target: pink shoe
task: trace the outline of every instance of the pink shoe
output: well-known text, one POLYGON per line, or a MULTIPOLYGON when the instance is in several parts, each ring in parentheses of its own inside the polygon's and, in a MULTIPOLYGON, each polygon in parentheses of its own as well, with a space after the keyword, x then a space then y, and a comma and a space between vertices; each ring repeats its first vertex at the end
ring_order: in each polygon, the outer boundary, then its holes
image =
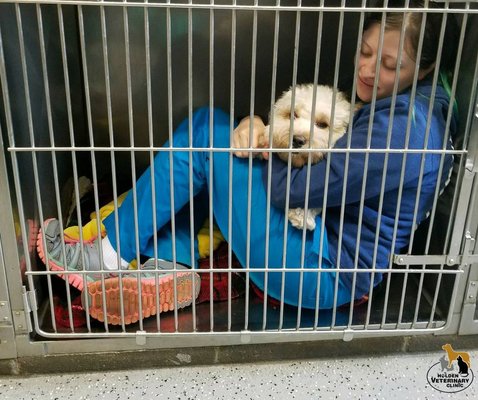
POLYGON ((146 318, 157 313, 183 308, 189 305, 197 298, 200 288, 200 277, 184 266, 177 265, 176 270, 172 263, 162 260, 149 259, 142 267, 140 280, 137 279, 137 272, 126 273, 121 275, 113 271, 104 271, 100 265, 98 248, 100 240, 84 244, 81 252, 81 243, 62 243, 60 225, 59 221, 55 219, 50 219, 44 222, 44 231, 39 233, 37 243, 38 254, 51 271, 74 271, 90 273, 77 273, 57 274, 61 278, 66 280, 73 286, 82 291, 82 304, 84 309, 94 318, 100 321, 107 319, 109 324, 117 325, 122 323, 122 316, 125 324, 135 323, 141 318, 146 318), (141 292, 142 316, 139 312, 139 296, 141 292), (122 286, 123 311, 122 313, 120 290, 122 286), (174 288, 174 274, 176 274, 176 292, 174 288), (104 280, 100 279, 103 273, 104 280), (106 302, 104 307, 104 298, 106 302))
POLYGON ((111 277, 104 280, 104 287, 100 279, 89 283, 87 289, 82 292, 82 305, 92 317, 100 321, 105 321, 104 308, 106 309, 108 324, 117 325, 122 324, 120 278, 122 283, 123 313, 125 325, 137 322, 141 317, 139 310, 139 298, 141 292, 142 318, 146 318, 159 313, 187 307, 198 297, 201 286, 201 281, 198 274, 181 265, 176 264, 176 270, 173 263, 163 260, 150 259, 142 267, 140 271, 124 274, 119 277, 111 277), (176 275, 176 292, 174 288, 174 275, 176 275), (106 307, 103 306, 103 293, 106 300, 106 307), (141 276, 139 282, 137 278, 138 272, 141 276))
POLYGON ((44 222, 44 231, 40 230, 37 239, 37 250, 40 258, 51 271, 91 271, 96 273, 90 274, 78 274, 70 273, 57 275, 61 278, 66 280, 73 286, 81 291, 85 283, 89 283, 101 278, 101 275, 97 272, 101 270, 98 247, 101 241, 97 240, 92 242, 83 244, 83 250, 80 242, 70 243, 66 242, 62 242, 60 222, 56 219, 49 219, 44 222))

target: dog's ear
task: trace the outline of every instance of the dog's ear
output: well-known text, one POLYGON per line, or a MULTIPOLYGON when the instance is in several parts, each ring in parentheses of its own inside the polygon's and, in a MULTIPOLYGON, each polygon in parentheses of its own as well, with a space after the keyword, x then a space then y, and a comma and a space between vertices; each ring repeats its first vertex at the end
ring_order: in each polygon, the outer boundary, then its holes
POLYGON ((355 105, 354 109, 354 113, 361 109, 363 105, 364 104, 360 102, 356 102, 355 105))

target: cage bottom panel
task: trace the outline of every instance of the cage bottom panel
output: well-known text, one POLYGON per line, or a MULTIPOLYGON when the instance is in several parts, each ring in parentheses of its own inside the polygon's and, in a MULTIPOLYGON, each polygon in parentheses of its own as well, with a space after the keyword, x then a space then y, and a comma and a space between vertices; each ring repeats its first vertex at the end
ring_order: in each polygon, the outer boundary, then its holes
MULTIPOLYGON (((369 301, 354 306, 351 313, 350 305, 341 306, 334 310, 320 310, 318 314, 313 310, 299 309, 295 307, 268 304, 264 317, 264 302, 250 289, 247 300, 245 294, 233 300, 212 303, 208 301, 195 305, 195 325, 193 320, 194 314, 191 306, 177 311, 177 321, 174 312, 166 312, 143 319, 143 331, 169 333, 179 332, 209 332, 274 331, 301 329, 306 330, 314 329, 321 330, 353 328, 358 330, 370 329, 429 328, 438 328, 445 325, 451 301, 451 290, 444 290, 453 284, 455 277, 451 275, 443 276, 440 285, 436 285, 438 274, 427 274, 421 286, 419 274, 390 273, 390 284, 385 280, 373 290, 373 295, 369 301), (390 289, 387 301, 387 285, 390 289)), ((84 311, 79 313, 77 307, 72 313, 76 327, 71 330, 64 282, 54 276, 52 280, 53 304, 53 313, 48 295, 41 303, 38 311, 40 326, 43 332, 65 334, 65 336, 86 333, 102 333, 106 331, 104 323, 91 318, 89 331, 84 311), (52 320, 52 313, 56 320, 56 331, 52 320)), ((141 329, 140 322, 124 326, 127 332, 134 333, 141 329)), ((108 332, 118 333, 123 331, 122 327, 109 325, 108 332)), ((79 296, 79 292, 71 287, 70 294, 72 301, 79 296)))

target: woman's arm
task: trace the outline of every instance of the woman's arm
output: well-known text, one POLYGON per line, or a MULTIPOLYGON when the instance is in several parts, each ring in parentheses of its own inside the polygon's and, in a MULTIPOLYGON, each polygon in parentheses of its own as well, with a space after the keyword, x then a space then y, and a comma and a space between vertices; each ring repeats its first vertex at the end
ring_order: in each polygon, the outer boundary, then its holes
MULTIPOLYGON (((347 174, 346 203, 354 203, 359 201, 362 195, 364 172, 367 164, 367 180, 365 187, 365 198, 370 198, 379 195, 382 189, 382 180, 384 169, 385 153, 369 153, 367 163, 365 152, 349 152, 347 174)), ((340 206, 342 202, 346 166, 347 150, 343 152, 329 153, 330 163, 327 199, 327 207, 340 206)), ((287 164, 274 155, 272 160, 271 191, 271 201, 273 205, 283 208, 286 202, 287 176, 287 164)), ((309 198, 309 207, 322 207, 326 184, 325 179, 327 171, 327 159, 311 166, 309 198)), ((289 207, 303 207, 305 202, 307 175, 307 168, 291 168, 289 207)), ((387 148, 387 137, 390 108, 375 111, 370 148, 383 149, 387 148)), ((404 148, 406 127, 408 115, 408 103, 396 107, 390 146, 392 148, 404 148)), ((368 131, 369 111, 360 113, 354 123, 350 147, 354 149, 366 149, 368 145, 368 131)), ((384 190, 390 190, 399 187, 404 154, 393 153, 388 155, 386 180, 384 190)), ((407 159, 405 181, 417 179, 419 173, 420 155, 409 155, 407 159)), ((336 142, 335 148, 347 149, 347 135, 336 142)), ((411 137, 421 130, 416 128, 425 122, 417 119, 416 124, 412 128, 411 137)), ((267 168, 264 168, 264 182, 267 183, 267 168)))

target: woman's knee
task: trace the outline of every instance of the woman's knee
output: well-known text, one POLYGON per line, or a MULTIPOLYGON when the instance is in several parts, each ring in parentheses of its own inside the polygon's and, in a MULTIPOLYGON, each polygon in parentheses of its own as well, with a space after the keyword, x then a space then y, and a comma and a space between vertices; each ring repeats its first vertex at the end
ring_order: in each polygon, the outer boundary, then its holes
POLYGON ((215 124, 217 122, 222 124, 230 122, 230 115, 225 112, 221 109, 217 107, 212 108, 204 106, 195 110, 193 114, 193 120, 200 120, 209 123, 211 115, 215 124))
MULTIPOLYGON (((213 140, 212 147, 230 147, 231 123, 230 116, 220 108, 201 107, 194 112, 193 121, 194 134, 197 139, 197 135, 206 135, 208 140, 210 139, 211 118, 212 118, 213 136, 213 140)), ((235 122, 232 120, 232 130, 235 126, 235 122)))

